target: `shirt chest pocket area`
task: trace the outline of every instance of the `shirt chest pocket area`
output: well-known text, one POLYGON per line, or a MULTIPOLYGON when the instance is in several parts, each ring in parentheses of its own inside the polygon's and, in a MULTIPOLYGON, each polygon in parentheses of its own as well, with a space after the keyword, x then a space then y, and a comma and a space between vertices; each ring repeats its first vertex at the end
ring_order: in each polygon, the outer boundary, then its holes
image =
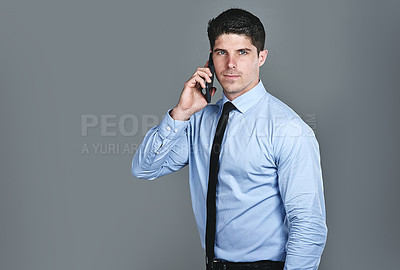
POLYGON ((270 146, 266 140, 268 138, 253 136, 249 137, 245 136, 237 136, 235 139, 224 145, 223 150, 227 152, 224 156, 225 161, 230 163, 233 167, 232 170, 236 171, 236 174, 245 174, 249 179, 252 176, 275 176, 277 171, 276 165, 273 157, 272 146, 270 146))

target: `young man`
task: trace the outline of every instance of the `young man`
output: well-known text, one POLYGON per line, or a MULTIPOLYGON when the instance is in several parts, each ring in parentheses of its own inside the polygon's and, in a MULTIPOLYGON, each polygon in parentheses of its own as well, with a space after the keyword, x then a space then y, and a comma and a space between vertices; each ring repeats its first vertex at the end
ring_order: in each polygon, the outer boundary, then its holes
MULTIPOLYGON (((241 9, 230 9, 209 21, 208 32, 215 70, 213 75, 208 67, 199 67, 193 75, 185 84, 178 104, 168 112, 160 124, 150 129, 132 160, 132 174, 138 178, 153 179, 176 171, 188 164, 193 208, 202 244, 206 251, 207 269, 283 269, 288 270, 303 269, 317 269, 327 236, 322 178, 318 144, 313 132, 293 110, 266 91, 259 77, 259 70, 266 60, 267 52, 264 48, 265 36, 264 28, 259 19, 252 14, 241 9), (223 97, 214 105, 208 105, 202 90, 215 75, 223 88, 223 97)), ((216 89, 212 88, 211 95, 215 94, 216 89)))

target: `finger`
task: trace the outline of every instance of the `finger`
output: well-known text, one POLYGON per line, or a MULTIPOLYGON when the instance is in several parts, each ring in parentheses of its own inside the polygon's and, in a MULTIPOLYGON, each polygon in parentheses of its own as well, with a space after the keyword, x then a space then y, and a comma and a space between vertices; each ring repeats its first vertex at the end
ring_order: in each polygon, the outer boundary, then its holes
POLYGON ((211 80, 208 75, 208 74, 203 71, 199 71, 198 69, 192 76, 189 81, 191 84, 195 84, 200 82, 201 79, 204 82, 205 79, 207 82, 211 82, 211 80))
POLYGON ((194 74, 193 74, 192 78, 200 77, 201 78, 204 80, 205 80, 210 83, 211 81, 209 74, 205 73, 207 72, 199 71, 198 71, 194 74))
POLYGON ((195 75, 197 72, 205 72, 211 77, 213 75, 210 70, 210 69, 206 67, 204 68, 199 68, 201 67, 197 68, 196 73, 195 71, 195 75))
POLYGON ((197 83, 199 83, 202 88, 206 88, 206 85, 204 79, 199 76, 197 76, 193 78, 197 83))
POLYGON ((213 81, 209 78, 211 77, 210 74, 206 73, 208 72, 202 71, 197 71, 195 75, 198 76, 199 76, 205 80, 209 83, 210 83, 213 81))

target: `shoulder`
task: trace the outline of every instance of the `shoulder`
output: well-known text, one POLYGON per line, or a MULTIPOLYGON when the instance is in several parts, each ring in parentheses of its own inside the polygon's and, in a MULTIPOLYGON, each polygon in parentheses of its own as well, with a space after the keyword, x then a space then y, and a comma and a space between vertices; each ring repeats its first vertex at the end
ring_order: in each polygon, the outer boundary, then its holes
POLYGON ((267 106, 269 114, 274 117, 279 117, 283 120, 289 120, 293 118, 299 117, 297 113, 288 105, 279 99, 268 92, 267 92, 264 98, 264 102, 267 106))
POLYGON ((281 143, 295 142, 295 141, 299 142, 305 139, 308 140, 315 137, 314 132, 308 124, 304 122, 302 118, 288 105, 268 92, 267 93, 260 102, 258 106, 258 113, 261 113, 268 121, 268 126, 271 142, 277 148, 283 144, 281 143))

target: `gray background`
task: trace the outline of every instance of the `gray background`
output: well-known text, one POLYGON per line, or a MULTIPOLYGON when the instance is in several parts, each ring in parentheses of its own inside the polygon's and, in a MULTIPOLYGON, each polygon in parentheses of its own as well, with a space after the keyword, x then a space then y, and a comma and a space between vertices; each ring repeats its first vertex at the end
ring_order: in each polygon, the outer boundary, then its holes
POLYGON ((204 269, 204 257, 190 204, 187 168, 155 181, 139 181, 129 174, 132 152, 122 152, 125 145, 138 145, 149 127, 147 118, 155 119, 155 124, 177 101, 183 84, 197 67, 205 63, 208 53, 206 26, 208 20, 227 8, 236 6, 245 8, 259 16, 267 30, 268 59, 261 72, 262 79, 270 92, 291 106, 302 116, 311 117, 321 149, 329 233, 320 269, 397 269, 395 261, 400 253, 398 227, 399 199, 395 195, 399 189, 398 167, 399 103, 399 1, 344 0, 328 1, 307 0, 285 1, 158 1, 32 0, 0 0, 0 69, 1 165, 0 200, 0 269, 62 270, 155 269, 204 269), (111 128, 100 124, 88 130, 87 136, 82 135, 81 117, 85 115, 110 116, 111 128), (133 136, 125 136, 117 122, 126 115, 134 115, 138 121, 126 121, 123 130, 137 129, 133 136), (112 145, 121 147, 119 154, 108 150, 96 153, 92 145, 112 145), (103 129, 116 133, 107 137, 103 129), (86 143, 89 153, 81 151, 86 143))

